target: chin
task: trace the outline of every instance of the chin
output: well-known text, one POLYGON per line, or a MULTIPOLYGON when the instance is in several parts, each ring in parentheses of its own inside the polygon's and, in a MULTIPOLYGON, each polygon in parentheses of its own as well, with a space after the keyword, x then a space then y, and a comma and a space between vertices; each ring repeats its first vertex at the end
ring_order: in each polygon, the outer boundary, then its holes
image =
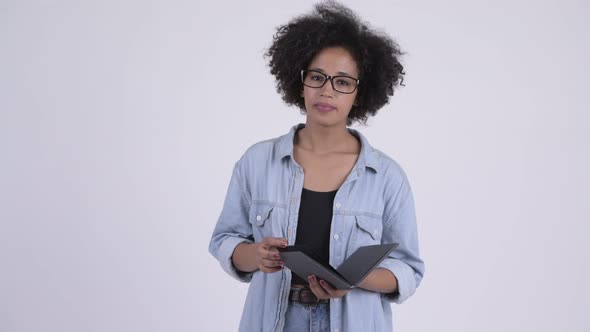
POLYGON ((316 117, 309 117, 309 114, 306 120, 307 124, 312 124, 317 125, 323 127, 338 127, 343 125, 346 126, 346 119, 342 120, 342 119, 329 118, 325 117, 326 118, 316 117))

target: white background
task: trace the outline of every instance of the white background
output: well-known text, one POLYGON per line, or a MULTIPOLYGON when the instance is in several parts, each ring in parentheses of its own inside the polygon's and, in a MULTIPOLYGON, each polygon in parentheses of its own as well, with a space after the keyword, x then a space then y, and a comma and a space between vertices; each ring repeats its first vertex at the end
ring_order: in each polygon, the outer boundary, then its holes
MULTIPOLYGON (((52 1, 0 0, 0 332, 159 331, 236 331, 247 287, 226 275, 207 251, 210 235, 219 215, 233 164, 250 144, 286 133, 292 125, 305 120, 296 109, 283 105, 263 57, 277 26, 312 9, 312 1, 243 1, 229 5, 224 1, 52 1)), ((373 144, 400 162, 410 177, 416 199, 422 255, 426 263, 426 276, 416 294, 402 305, 393 305, 396 331, 590 331, 590 251, 587 244, 590 233, 590 115, 589 89, 590 63, 590 5, 584 1, 350 1, 345 2, 372 25, 392 35, 405 51, 406 85, 362 131, 373 144)))

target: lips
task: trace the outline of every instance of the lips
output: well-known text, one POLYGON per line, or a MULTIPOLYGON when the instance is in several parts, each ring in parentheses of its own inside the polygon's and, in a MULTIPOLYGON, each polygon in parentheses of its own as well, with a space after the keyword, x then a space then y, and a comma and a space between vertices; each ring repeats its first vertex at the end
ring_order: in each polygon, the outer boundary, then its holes
POLYGON ((329 104, 325 103, 315 103, 313 106, 319 111, 323 112, 327 112, 332 111, 337 109, 333 106, 329 104))

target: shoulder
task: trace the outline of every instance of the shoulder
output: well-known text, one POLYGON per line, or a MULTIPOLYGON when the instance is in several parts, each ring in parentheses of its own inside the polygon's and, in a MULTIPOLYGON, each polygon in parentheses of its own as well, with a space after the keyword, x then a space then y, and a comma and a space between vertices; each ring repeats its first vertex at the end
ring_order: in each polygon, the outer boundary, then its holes
POLYGON ((389 177, 400 178, 407 182, 407 176, 402 166, 392 157, 388 155, 380 150, 373 148, 373 152, 378 165, 381 172, 389 177))
POLYGON ((268 162, 281 160, 284 156, 292 155, 293 151, 293 139, 296 131, 305 126, 302 124, 297 124, 290 129, 287 133, 280 136, 264 140, 251 145, 241 157, 240 162, 255 162, 268 161, 268 162))
POLYGON ((280 159, 284 149, 283 144, 287 135, 284 135, 272 138, 257 142, 248 147, 237 163, 242 169, 248 169, 256 166, 256 168, 263 168, 264 165, 272 164, 280 159))
POLYGON ((279 140, 280 136, 276 138, 273 138, 257 142, 248 147, 244 153, 239 160, 259 160, 271 157, 279 140))
POLYGON ((356 135, 360 138, 363 148, 362 152, 367 166, 371 168, 375 171, 375 175, 386 181, 391 180, 398 182, 407 182, 407 177, 403 168, 394 158, 371 145, 366 137, 355 130, 356 135))
POLYGON ((392 202, 396 202, 405 201, 411 194, 411 187, 408 180, 408 177, 402 166, 392 157, 382 151, 371 146, 367 142, 367 165, 373 168, 375 172, 371 172, 376 182, 383 184, 383 194, 392 202))
POLYGON ((384 202, 386 207, 384 211, 384 220, 390 220, 390 218, 396 218, 401 210, 407 206, 414 206, 407 202, 413 203, 413 198, 412 189, 409 182, 408 177, 402 166, 393 158, 380 150, 372 148, 373 160, 376 167, 376 171, 372 173, 378 183, 382 183, 382 194, 384 198, 384 202))

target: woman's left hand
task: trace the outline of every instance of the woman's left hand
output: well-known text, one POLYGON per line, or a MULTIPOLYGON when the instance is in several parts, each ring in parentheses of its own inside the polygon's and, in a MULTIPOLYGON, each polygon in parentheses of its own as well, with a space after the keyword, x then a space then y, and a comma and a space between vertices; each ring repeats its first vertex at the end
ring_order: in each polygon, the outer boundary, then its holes
POLYGON ((313 275, 308 277, 309 286, 312 291, 318 299, 323 299, 340 298, 347 294, 351 290, 340 290, 335 288, 324 280, 320 280, 316 278, 317 277, 313 275))

